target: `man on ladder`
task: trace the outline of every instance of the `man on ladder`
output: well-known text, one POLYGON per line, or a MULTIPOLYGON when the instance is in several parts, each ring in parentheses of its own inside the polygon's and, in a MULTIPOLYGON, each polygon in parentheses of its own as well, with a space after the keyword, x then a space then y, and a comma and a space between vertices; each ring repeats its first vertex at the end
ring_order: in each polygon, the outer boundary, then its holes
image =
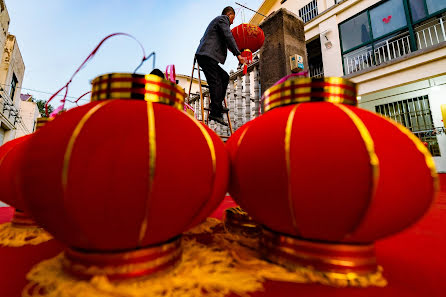
POLYGON ((222 11, 222 15, 213 19, 208 26, 200 42, 195 55, 199 65, 202 69, 204 73, 209 86, 210 98, 211 98, 209 119, 217 122, 223 125, 227 126, 223 119, 222 112, 228 112, 228 109, 222 105, 226 92, 229 81, 229 74, 219 66, 218 63, 224 64, 227 56, 228 49, 236 56, 242 65, 246 62, 238 48, 229 26, 232 24, 235 17, 235 12, 233 8, 229 6, 222 11))

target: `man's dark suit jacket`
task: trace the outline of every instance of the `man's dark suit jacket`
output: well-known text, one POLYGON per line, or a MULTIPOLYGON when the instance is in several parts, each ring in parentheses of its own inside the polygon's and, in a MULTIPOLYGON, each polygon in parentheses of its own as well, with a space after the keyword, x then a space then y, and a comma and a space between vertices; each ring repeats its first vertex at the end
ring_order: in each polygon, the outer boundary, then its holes
POLYGON ((213 59, 222 64, 225 62, 227 55, 228 48, 236 57, 241 54, 238 48, 230 29, 230 23, 228 15, 222 15, 213 19, 207 28, 201 40, 195 55, 207 56, 213 59))

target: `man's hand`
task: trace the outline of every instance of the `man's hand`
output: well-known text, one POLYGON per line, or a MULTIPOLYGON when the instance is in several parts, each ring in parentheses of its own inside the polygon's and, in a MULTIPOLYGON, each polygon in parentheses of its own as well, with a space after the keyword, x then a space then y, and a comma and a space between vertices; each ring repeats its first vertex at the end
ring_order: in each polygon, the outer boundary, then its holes
POLYGON ((240 64, 246 64, 247 62, 246 58, 245 58, 240 55, 238 55, 237 58, 240 64))

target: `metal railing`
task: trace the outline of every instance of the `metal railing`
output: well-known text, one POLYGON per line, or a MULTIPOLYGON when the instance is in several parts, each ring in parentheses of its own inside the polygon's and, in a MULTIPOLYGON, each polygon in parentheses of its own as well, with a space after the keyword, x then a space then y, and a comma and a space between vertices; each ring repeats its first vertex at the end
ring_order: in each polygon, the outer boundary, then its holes
POLYGON ((320 78, 324 76, 324 71, 323 64, 313 65, 310 64, 309 69, 309 76, 312 78, 320 78))
POLYGON ((424 49, 430 47, 446 40, 446 15, 439 18, 432 20, 415 27, 415 34, 416 36, 418 49, 424 49))
POLYGON ((10 123, 11 127, 14 127, 17 121, 18 115, 19 117, 19 112, 10 98, 9 94, 2 88, 0 90, 0 113, 4 119, 5 119, 10 123))
POLYGON ((359 49, 348 54, 344 55, 344 65, 346 75, 387 62, 406 55, 411 52, 410 41, 411 40, 407 32, 376 43, 359 49))
POLYGON ((373 52, 372 46, 367 46, 365 47, 344 55, 344 62, 345 74, 348 74, 366 69, 374 65, 373 52))
POLYGON ((374 47, 375 64, 378 65, 406 55, 411 52, 410 41, 410 36, 406 33, 401 34, 383 41, 376 43, 374 47))

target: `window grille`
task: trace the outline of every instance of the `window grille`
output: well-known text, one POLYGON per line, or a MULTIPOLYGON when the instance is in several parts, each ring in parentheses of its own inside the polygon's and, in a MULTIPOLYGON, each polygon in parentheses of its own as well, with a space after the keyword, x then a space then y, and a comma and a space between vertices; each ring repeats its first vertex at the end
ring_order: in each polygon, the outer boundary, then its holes
POLYGON ((432 115, 430 107, 428 94, 424 96, 422 96, 381 105, 375 106, 375 111, 380 114, 389 118, 397 122, 406 127, 416 135, 421 141, 426 142, 430 151, 433 156, 441 156, 436 135, 436 130, 433 123, 432 115))
POLYGON ((301 17, 304 23, 305 23, 316 17, 318 14, 317 0, 314 0, 312 1, 300 9, 299 10, 299 17, 301 17))

